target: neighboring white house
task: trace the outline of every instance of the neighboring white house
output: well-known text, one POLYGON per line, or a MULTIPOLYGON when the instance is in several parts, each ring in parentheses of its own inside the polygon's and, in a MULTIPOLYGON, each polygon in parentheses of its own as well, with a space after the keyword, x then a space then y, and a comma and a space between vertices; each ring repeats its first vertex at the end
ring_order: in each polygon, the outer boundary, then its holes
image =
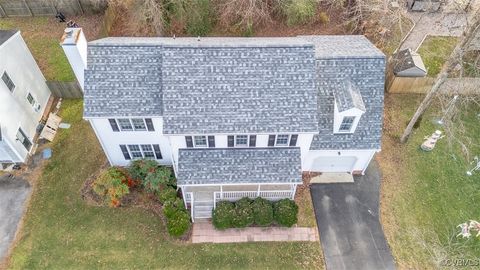
POLYGON ((50 91, 41 72, 22 37, 19 31, 12 31, 0 30, 0 146, 0 167, 3 164, 24 163, 34 148, 34 139, 38 131, 39 122, 41 119, 50 97, 50 91))
POLYGON ((62 44, 78 79, 84 81, 84 118, 90 122, 111 164, 125 167, 132 159, 149 158, 173 167, 185 200, 194 210, 194 218, 209 217, 216 200, 225 199, 234 200, 244 196, 276 199, 294 196, 297 184, 302 184, 302 171, 327 172, 363 173, 376 152, 380 151, 383 109, 385 56, 363 36, 309 36, 269 38, 106 38, 90 42, 84 46, 82 29, 66 29, 62 44))

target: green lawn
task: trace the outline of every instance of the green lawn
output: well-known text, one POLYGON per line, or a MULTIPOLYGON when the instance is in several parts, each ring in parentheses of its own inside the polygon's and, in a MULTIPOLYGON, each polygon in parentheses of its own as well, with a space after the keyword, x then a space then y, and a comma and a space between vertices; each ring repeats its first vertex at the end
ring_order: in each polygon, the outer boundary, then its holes
POLYGON ((54 81, 73 81, 75 78, 67 59, 59 43, 64 27, 64 25, 56 23, 52 18, 46 17, 30 17, 26 18, 6 18, 0 20, 0 29, 17 29, 21 31, 22 35, 37 63, 41 69, 46 79, 54 81))
POLYGON ((441 70, 443 65, 451 54, 456 45, 458 40, 456 37, 438 36, 427 36, 418 50, 418 52, 421 56, 423 60, 428 72, 428 76, 435 77, 441 70))
MULTIPOLYGON (((406 121, 411 115, 423 96, 407 95, 390 95, 386 100, 389 107, 386 116, 387 138, 384 139, 384 152, 380 161, 384 171, 382 219, 388 241, 394 256, 402 268, 418 269, 439 268, 442 259, 477 258, 480 251, 480 238, 473 237, 468 240, 456 237, 459 232, 457 225, 471 219, 480 220, 480 172, 468 177, 466 171, 473 166, 466 161, 458 144, 454 144, 450 148, 446 138, 441 139, 433 152, 424 152, 418 148, 425 136, 440 128, 433 124, 432 118, 439 115, 439 110, 435 103, 427 112, 419 128, 414 132, 406 145, 393 145, 392 141, 397 140, 406 124, 406 121)), ((465 134, 455 138, 467 142, 467 147, 473 155, 480 155, 480 119, 477 115, 480 110, 480 106, 471 104, 462 108, 463 113, 460 122, 465 125, 465 134)))
POLYGON ((89 124, 81 119, 82 111, 82 101, 64 101, 61 114, 64 121, 73 124, 69 130, 60 130, 53 144, 53 156, 46 167, 33 193, 20 235, 20 239, 11 257, 9 267, 13 269, 150 269, 156 268, 203 269, 236 269, 240 268, 275 269, 323 268, 323 261, 319 243, 259 243, 237 244, 188 244, 175 241, 165 237, 165 229, 159 218, 149 211, 137 208, 114 208, 89 206, 81 199, 80 192, 81 187, 86 178, 98 170, 100 165, 105 161, 105 157, 89 124))

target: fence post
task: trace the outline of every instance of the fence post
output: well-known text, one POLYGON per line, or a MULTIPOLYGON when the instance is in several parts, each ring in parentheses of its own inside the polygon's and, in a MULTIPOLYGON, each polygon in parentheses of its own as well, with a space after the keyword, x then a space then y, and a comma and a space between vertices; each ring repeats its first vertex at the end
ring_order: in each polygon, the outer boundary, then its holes
POLYGON ((0 17, 7 17, 7 15, 0 2, 0 17))
POLYGON ((32 16, 34 16, 32 11, 27 2, 25 1, 27 0, 23 0, 23 2, 25 5, 30 14, 30 16, 34 17, 32 16))
POLYGON ((80 0, 76 0, 77 3, 79 7, 81 12, 82 12, 82 15, 84 15, 84 10, 81 4, 80 0))

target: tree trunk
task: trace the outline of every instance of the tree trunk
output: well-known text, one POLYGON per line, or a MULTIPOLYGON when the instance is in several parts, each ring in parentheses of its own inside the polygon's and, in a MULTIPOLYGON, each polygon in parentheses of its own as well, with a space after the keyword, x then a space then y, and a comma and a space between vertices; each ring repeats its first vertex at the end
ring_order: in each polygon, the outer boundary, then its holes
POLYGON ((428 107, 431 101, 441 86, 447 78, 450 71, 454 69, 456 65, 464 63, 462 62, 463 55, 463 51, 466 46, 473 35, 479 27, 479 19, 477 18, 464 32, 463 36, 442 68, 441 72, 437 76, 434 84, 421 103, 404 131, 402 136, 400 140, 401 143, 405 143, 410 135, 413 129, 414 125, 422 115, 428 107))

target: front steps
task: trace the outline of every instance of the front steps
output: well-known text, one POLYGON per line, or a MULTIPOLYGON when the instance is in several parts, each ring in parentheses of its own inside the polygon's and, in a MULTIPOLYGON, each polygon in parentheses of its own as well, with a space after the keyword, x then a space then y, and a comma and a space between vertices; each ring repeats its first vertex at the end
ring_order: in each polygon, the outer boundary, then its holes
POLYGON ((212 217, 212 211, 214 206, 214 202, 212 201, 195 201, 194 204, 194 212, 193 210, 194 215, 194 219, 207 219, 212 217))

